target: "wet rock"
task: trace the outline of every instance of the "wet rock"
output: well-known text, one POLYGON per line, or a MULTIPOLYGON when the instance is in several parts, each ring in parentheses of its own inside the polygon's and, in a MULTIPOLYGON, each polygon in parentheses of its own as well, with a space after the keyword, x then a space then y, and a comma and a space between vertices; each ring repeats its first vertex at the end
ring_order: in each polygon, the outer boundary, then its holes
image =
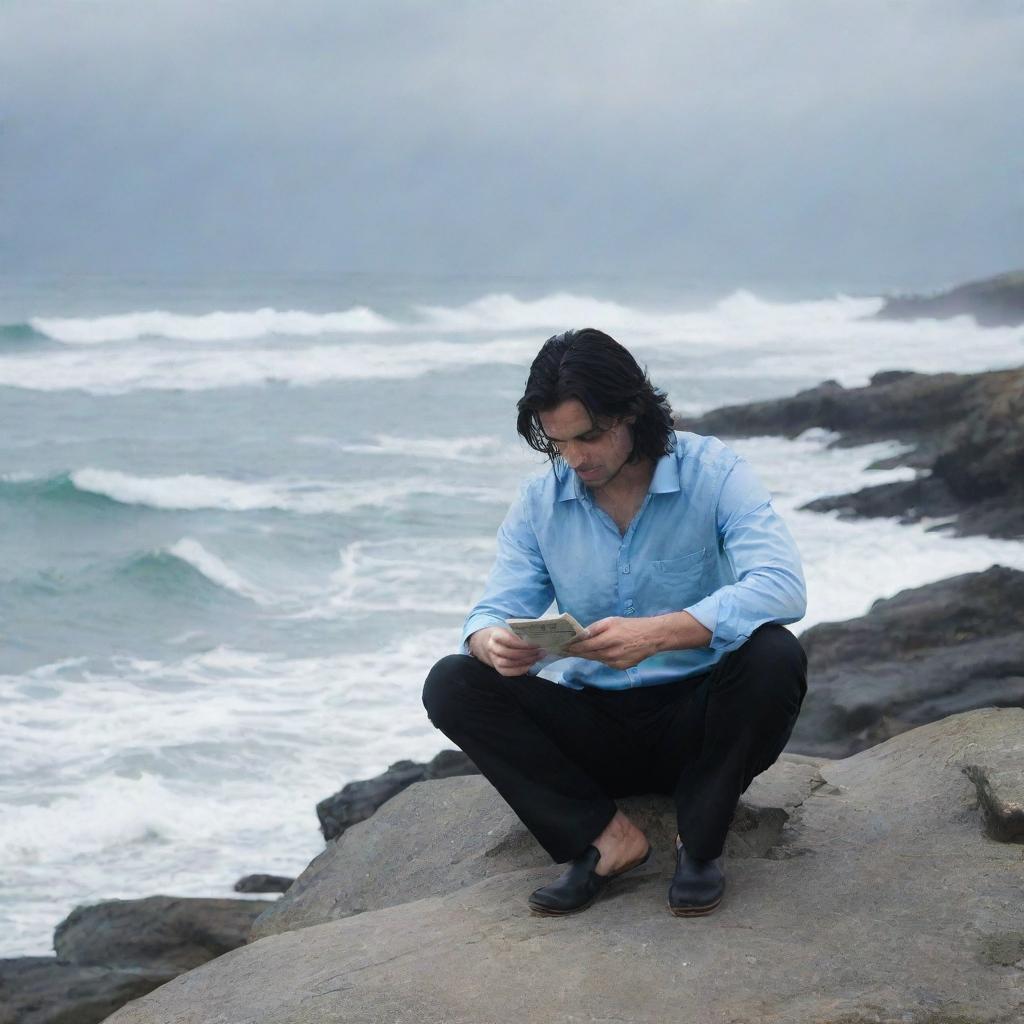
POLYGON ((205 962, 245 943, 253 922, 274 901, 229 899, 177 898, 163 895, 131 900, 113 900, 76 908, 54 931, 54 948, 59 959, 82 966, 96 965, 154 969, 176 974, 205 962))
POLYGON ((126 1003, 151 991, 172 978, 177 972, 75 965, 61 962, 53 957, 21 957, 0 960, 0 1024, 97 1024, 126 1003))
POLYGON ((925 374, 907 371, 887 371, 873 375, 868 386, 847 389, 832 379, 790 397, 722 407, 695 418, 675 417, 677 429, 729 437, 773 434, 794 437, 811 427, 819 427, 844 434, 841 444, 851 445, 892 438, 917 444, 948 426, 950 416, 964 415, 972 405, 972 380, 981 375, 925 374))
POLYGON ((394 763, 382 774, 368 780, 360 780, 349 783, 339 792, 319 802, 316 809, 325 840, 335 839, 353 825, 368 818, 384 803, 412 784, 426 780, 478 773, 476 767, 466 755, 456 749, 439 752, 428 764, 404 760, 394 763))
POLYGON ((262 893, 275 892, 284 893, 295 880, 290 877, 258 873, 242 877, 234 884, 234 891, 245 893, 262 893))
POLYGON ((808 656, 809 690, 787 749, 822 756, 843 757, 922 724, 980 706, 1024 706, 1024 572, 995 565, 984 572, 964 574, 901 592, 892 598, 876 601, 866 615, 845 622, 823 623, 806 630, 799 638, 808 656))

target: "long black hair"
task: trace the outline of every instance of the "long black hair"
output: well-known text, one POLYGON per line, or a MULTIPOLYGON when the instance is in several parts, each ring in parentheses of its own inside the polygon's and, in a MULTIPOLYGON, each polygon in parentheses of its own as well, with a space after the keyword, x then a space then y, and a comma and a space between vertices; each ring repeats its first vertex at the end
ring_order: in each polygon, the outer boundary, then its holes
POLYGON ((673 449, 672 414, 665 393, 655 388, 629 351, 608 335, 592 327, 557 334, 546 341, 532 363, 524 394, 518 403, 517 431, 532 448, 546 455, 554 462, 559 457, 556 448, 544 433, 538 415, 553 409, 566 400, 576 399, 584 406, 595 424, 599 418, 636 417, 633 426, 633 448, 628 461, 635 463, 646 458, 655 461, 673 449))

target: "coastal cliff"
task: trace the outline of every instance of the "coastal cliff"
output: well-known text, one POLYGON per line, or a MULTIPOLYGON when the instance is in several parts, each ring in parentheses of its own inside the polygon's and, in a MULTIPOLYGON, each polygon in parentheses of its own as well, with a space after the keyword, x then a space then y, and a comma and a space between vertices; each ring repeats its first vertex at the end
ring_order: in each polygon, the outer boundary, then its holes
POLYGON ((883 319, 947 318, 962 315, 971 315, 980 326, 1003 326, 1024 323, 1024 271, 1016 271, 964 284, 928 295, 906 295, 889 297, 876 316, 883 319))

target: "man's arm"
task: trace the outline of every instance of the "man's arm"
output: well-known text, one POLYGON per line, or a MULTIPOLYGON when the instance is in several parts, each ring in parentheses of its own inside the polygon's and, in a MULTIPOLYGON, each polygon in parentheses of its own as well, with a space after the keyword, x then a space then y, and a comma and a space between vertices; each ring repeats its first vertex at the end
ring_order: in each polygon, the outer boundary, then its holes
POLYGON ((757 627, 768 622, 790 623, 802 618, 806 610, 806 592, 799 554, 787 528, 771 505, 771 496, 745 461, 739 457, 726 475, 716 506, 716 523, 720 542, 737 580, 682 611, 642 618, 611 617, 591 625, 588 638, 568 648, 573 655, 591 658, 615 668, 629 668, 659 652, 705 646, 725 652, 740 647, 757 627))
POLYGON ((710 648, 727 652, 740 647, 759 626, 772 622, 787 624, 801 619, 806 612, 806 589, 799 552, 787 527, 772 506, 770 494, 744 459, 738 457, 724 480, 716 508, 716 523, 721 545, 736 578, 735 583, 725 586, 685 610, 711 630, 710 648))
POLYGON ((551 604, 555 593, 527 511, 525 489, 511 506, 498 532, 496 558, 480 600, 467 616, 463 631, 464 651, 493 667, 503 675, 522 675, 542 656, 543 651, 514 635, 506 626, 507 618, 534 618, 540 616, 551 604))

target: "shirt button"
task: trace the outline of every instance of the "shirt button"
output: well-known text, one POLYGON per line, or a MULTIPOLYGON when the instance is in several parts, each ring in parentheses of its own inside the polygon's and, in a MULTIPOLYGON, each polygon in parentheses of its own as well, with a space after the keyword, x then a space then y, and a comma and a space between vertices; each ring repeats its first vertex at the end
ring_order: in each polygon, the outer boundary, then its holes
POLYGON ((628 563, 623 566, 622 571, 625 575, 630 573, 630 567, 628 563))
POLYGON ((634 607, 630 606, 626 608, 626 614, 629 615, 634 615, 636 614, 635 609, 634 607))

